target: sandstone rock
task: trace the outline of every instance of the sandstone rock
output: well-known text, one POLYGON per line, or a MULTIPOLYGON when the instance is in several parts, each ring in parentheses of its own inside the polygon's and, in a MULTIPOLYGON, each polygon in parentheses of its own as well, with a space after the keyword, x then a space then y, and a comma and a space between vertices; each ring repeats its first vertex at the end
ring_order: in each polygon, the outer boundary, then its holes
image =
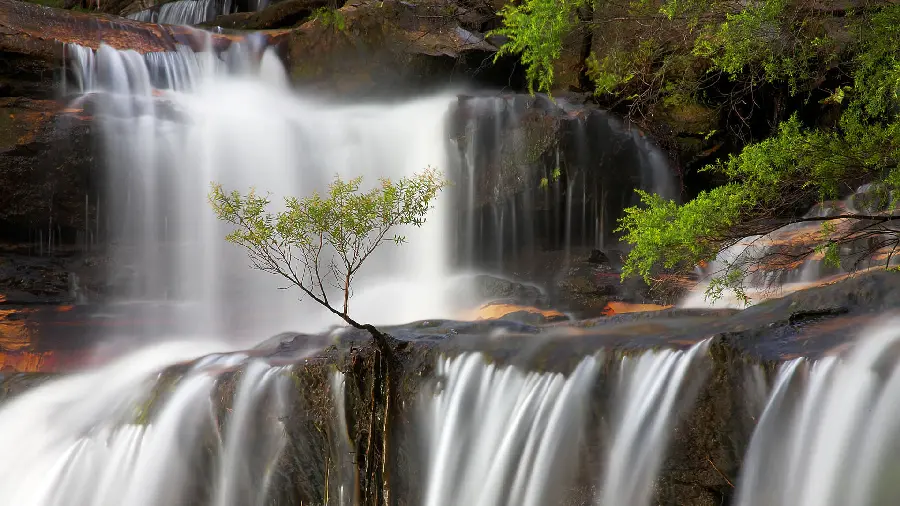
POLYGON ((541 313, 523 310, 508 313, 500 318, 502 320, 506 320, 529 324, 533 325, 537 324, 541 324, 567 320, 566 316, 560 315, 547 316, 541 313))
POLYGON ((259 12, 241 12, 218 16, 200 26, 204 27, 219 27, 227 29, 254 30, 274 29, 291 27, 307 20, 316 8, 329 6, 333 3, 328 0, 286 0, 271 5, 259 12))
POLYGON ((477 275, 474 280, 476 293, 481 299, 496 301, 501 300, 505 303, 522 306, 545 307, 547 302, 545 294, 537 287, 533 285, 529 285, 489 275, 477 275))
MULTIPOLYGON (((59 102, 22 98, 2 98, 0 102, 0 189, 0 223, 6 224, 0 237, 28 240, 29 231, 44 227, 52 228, 54 234, 61 233, 60 226, 68 236, 84 228, 85 210, 85 198, 94 165, 94 146, 90 136, 91 128, 88 119, 78 113, 60 114, 63 108, 59 102)), ((48 237, 50 231, 45 231, 44 238, 48 237)))
MULTIPOLYGON (((174 50, 177 43, 187 45, 196 50, 206 47, 207 39, 217 51, 224 49, 243 36, 224 34, 206 34, 190 27, 142 23, 112 16, 95 15, 53 8, 12 0, 0 0, 0 52, 24 55, 40 60, 57 63, 62 55, 60 44, 73 43, 96 49, 101 42, 117 49, 131 49, 141 53, 174 50)), ((276 32, 263 35, 271 41, 277 41, 281 33, 276 32)))
POLYGON ((362 0, 349 3, 337 11, 343 22, 343 27, 320 20, 309 21, 291 31, 286 44, 286 59, 295 83, 327 93, 354 93, 397 92, 399 86, 449 85, 450 81, 442 81, 457 70, 461 77, 472 74, 475 68, 465 65, 466 58, 471 55, 483 60, 495 51, 495 47, 483 40, 482 35, 463 29, 453 14, 440 4, 421 3, 416 5, 396 0, 362 0))

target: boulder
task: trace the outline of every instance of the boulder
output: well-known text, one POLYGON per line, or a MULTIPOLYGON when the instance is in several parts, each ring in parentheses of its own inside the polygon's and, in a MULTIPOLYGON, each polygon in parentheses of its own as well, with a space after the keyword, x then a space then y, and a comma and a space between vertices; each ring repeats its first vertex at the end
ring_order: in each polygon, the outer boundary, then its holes
POLYGON ((597 249, 592 250, 588 259, 587 260, 588 263, 601 264, 608 264, 610 261, 606 254, 602 251, 597 249))
POLYGON ((326 0, 285 0, 271 5, 260 11, 254 12, 241 12, 221 15, 199 26, 206 28, 218 27, 225 29, 258 30, 289 28, 308 20, 312 13, 318 8, 330 6, 333 2, 326 0))
POLYGON ((492 301, 501 301, 505 303, 521 306, 540 307, 547 307, 547 298, 541 289, 534 285, 529 285, 490 275, 477 275, 474 280, 476 294, 481 300, 492 301))
POLYGON ((397 94, 410 86, 420 90, 424 86, 446 86, 457 80, 474 76, 481 62, 488 59, 496 50, 481 34, 464 29, 456 17, 457 11, 453 5, 434 2, 410 3, 397 0, 356 0, 345 5, 327 18, 311 20, 290 31, 285 44, 285 57, 295 84, 324 93, 343 94, 397 94))

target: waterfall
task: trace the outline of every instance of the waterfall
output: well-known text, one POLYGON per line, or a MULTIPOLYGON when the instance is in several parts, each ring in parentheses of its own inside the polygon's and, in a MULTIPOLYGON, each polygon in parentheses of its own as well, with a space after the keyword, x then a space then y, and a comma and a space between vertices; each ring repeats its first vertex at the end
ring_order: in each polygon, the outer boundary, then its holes
MULTIPOLYGON (((429 463, 423 504, 427 506, 482 505, 523 505, 565 504, 584 471, 580 465, 586 441, 600 436, 599 428, 586 426, 589 409, 597 403, 595 387, 603 354, 583 359, 571 374, 529 372, 518 367, 490 365, 480 353, 466 353, 453 358, 441 358, 436 371, 436 392, 423 400, 422 425, 429 463)), ((604 506, 619 505, 650 506, 653 496, 654 486, 679 414, 690 408, 707 373, 705 356, 709 343, 707 339, 686 350, 649 351, 619 360, 612 405, 599 404, 601 411, 614 415, 597 504, 604 506)))
POLYGON ((0 443, 11 458, 0 462, 0 505, 18 506, 115 505, 154 506, 160 504, 187 504, 209 497, 216 506, 266 505, 269 476, 284 443, 283 421, 288 403, 289 371, 240 355, 212 355, 191 365, 182 376, 159 375, 161 367, 226 347, 223 343, 164 344, 141 351, 96 370, 64 377, 32 389, 0 407, 0 443), (228 412, 214 400, 219 383, 236 367, 241 367, 228 412), (201 470, 218 470, 218 477, 204 477, 201 470), (224 437, 218 427, 225 426, 224 437))
POLYGON ((512 505, 533 506, 561 503, 572 480, 591 390, 599 369, 597 358, 584 358, 568 377, 557 373, 530 373, 513 366, 499 367, 487 363, 482 355, 474 352, 439 361, 437 373, 442 382, 435 396, 426 399, 423 421, 427 442, 429 466, 424 506, 485 506, 512 505))
POLYGON ((353 506, 359 503, 357 477, 353 459, 354 448, 347 421, 346 404, 346 375, 341 372, 334 372, 331 376, 331 381, 330 385, 334 408, 331 419, 333 424, 332 428, 335 439, 332 443, 330 459, 331 459, 337 472, 337 477, 327 480, 328 492, 330 497, 336 497, 335 505, 340 506, 353 506))
MULTIPOLYGON (((865 220, 836 219, 827 223, 834 228, 831 232, 824 231, 821 221, 789 223, 767 234, 744 237, 720 251, 705 267, 696 269, 702 281, 686 295, 679 305, 686 308, 707 307, 744 308, 745 303, 728 289, 717 300, 710 300, 705 296, 711 278, 724 275, 730 271, 742 271, 743 289, 753 303, 784 295, 819 284, 838 280, 855 271, 896 266, 900 261, 900 255, 895 255, 894 236, 888 229, 882 234, 865 220), (840 265, 830 265, 824 262, 825 253, 816 249, 816 245, 829 235, 843 241, 840 252, 842 260, 840 265)), ((828 201, 817 204, 808 211, 805 217, 822 217, 856 213, 874 215, 889 212, 896 207, 891 191, 871 185, 862 185, 853 193, 840 201, 828 201)))
POLYGON ((737 506, 834 506, 850 504, 861 506, 895 504, 900 498, 900 492, 895 471, 900 463, 900 405, 896 402, 900 391, 900 369, 898 359, 900 347, 899 318, 892 317, 860 333, 860 339, 849 351, 837 356, 828 356, 812 362, 801 358, 782 365, 776 378, 768 404, 755 431, 745 458, 736 498, 737 506))
POLYGON ((559 251, 563 257, 573 250, 584 250, 611 243, 610 227, 600 221, 620 217, 625 206, 637 203, 634 187, 656 192, 667 198, 677 198, 675 179, 664 154, 645 136, 603 111, 574 106, 559 99, 554 103, 542 97, 500 96, 461 97, 456 109, 457 121, 454 136, 461 166, 457 232, 460 238, 456 253, 459 265, 470 268, 490 268, 501 273, 516 270, 515 259, 529 258, 538 251, 559 251))
MULTIPOLYGON (((232 0, 176 0, 162 4, 158 7, 137 12, 126 16, 130 19, 143 22, 163 24, 184 25, 193 25, 212 20, 218 15, 229 14, 232 8, 232 0)), ((262 9, 266 5, 260 2, 256 10, 262 9)))
MULTIPOLYGON (((69 45, 69 64, 84 95, 79 100, 96 102, 106 152, 108 235, 114 251, 111 277, 121 289, 119 301, 140 304, 167 315, 153 320, 177 321, 176 331, 244 333, 255 338, 289 329, 316 330, 339 321, 308 302, 302 303, 278 289, 286 283, 248 268, 245 253, 223 240, 228 230, 217 222, 206 197, 213 180, 231 189, 273 192, 274 202, 287 195, 302 196, 323 188, 337 174, 346 179, 364 175, 363 187, 375 186, 381 176, 395 180, 431 166, 448 171, 445 144, 445 118, 452 96, 438 96, 394 104, 336 104, 294 94, 286 86, 285 72, 272 48, 262 51, 247 43, 233 45, 224 54, 192 53, 184 47, 173 53, 141 55, 133 51, 116 51, 104 45, 97 51, 69 45)), ((446 271, 445 198, 440 197, 425 227, 398 230, 409 239, 407 245, 384 247, 369 258, 356 281, 350 312, 358 320, 382 324, 445 316, 448 306, 442 292, 446 271)))
POLYGON ((653 487, 665 454, 679 411, 689 407, 694 400, 700 381, 705 379, 703 364, 709 341, 704 340, 685 351, 677 350, 648 351, 636 356, 623 357, 620 364, 617 398, 618 413, 613 424, 613 434, 601 488, 600 506, 630 505, 635 506, 649 506, 653 497, 653 487))

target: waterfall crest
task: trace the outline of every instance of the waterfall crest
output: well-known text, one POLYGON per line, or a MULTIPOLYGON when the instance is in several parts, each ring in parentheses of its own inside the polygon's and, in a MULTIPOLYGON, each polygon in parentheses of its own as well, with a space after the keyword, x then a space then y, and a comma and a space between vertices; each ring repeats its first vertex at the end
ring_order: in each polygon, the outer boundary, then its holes
POLYGON ((591 388, 599 369, 596 357, 585 358, 568 377, 555 373, 529 373, 511 366, 501 368, 487 363, 481 354, 471 353, 440 361, 437 374, 443 382, 438 393, 426 402, 424 421, 429 457, 428 479, 423 503, 427 506, 474 506, 559 504, 565 496, 576 463, 573 457, 577 453, 584 429, 583 425, 591 388))
POLYGON ((860 333, 862 339, 844 355, 825 357, 814 362, 799 359, 783 364, 776 378, 769 402, 755 431, 743 465, 736 503, 740 506, 770 505, 775 506, 833 506, 849 504, 864 506, 895 503, 900 494, 893 472, 899 464, 897 449, 900 445, 900 408, 896 401, 900 386, 900 370, 897 353, 900 348, 899 318, 893 317, 860 333))

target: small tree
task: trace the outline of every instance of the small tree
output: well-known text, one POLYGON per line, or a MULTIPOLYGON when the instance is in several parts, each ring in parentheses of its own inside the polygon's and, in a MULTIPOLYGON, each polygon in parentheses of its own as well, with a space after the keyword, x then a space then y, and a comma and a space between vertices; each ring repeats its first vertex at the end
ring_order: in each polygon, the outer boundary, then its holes
POLYGON ((382 178, 380 186, 368 191, 360 191, 361 177, 346 181, 336 176, 323 196, 316 192, 306 198, 284 197, 285 209, 274 213, 268 210, 271 201, 268 195, 260 196, 252 188, 245 196, 237 191, 226 192, 221 185, 213 182, 209 200, 219 219, 232 225, 234 229, 225 239, 246 249, 254 268, 283 277, 309 297, 355 328, 368 330, 383 353, 391 355, 388 337, 372 325, 359 323, 350 316, 349 309, 353 280, 364 263, 379 246, 386 243, 402 244, 406 238, 395 233, 396 227, 404 225, 422 226, 438 192, 448 184, 438 171, 429 167, 417 175, 394 182, 382 178), (329 287, 337 288, 342 296, 337 304, 329 295, 329 287))
POLYGON ((377 458, 389 454, 389 422, 396 405, 392 400, 396 375, 392 371, 396 365, 389 337, 370 324, 359 323, 350 316, 349 309, 353 279, 364 263, 380 245, 390 242, 398 245, 406 241, 404 237, 395 233, 398 226, 406 225, 421 226, 439 191, 448 183, 436 169, 428 168, 420 174, 394 182, 382 178, 380 186, 368 191, 360 191, 362 177, 346 181, 337 176, 323 195, 316 193, 304 198, 286 197, 284 211, 269 212, 270 196, 260 196, 252 188, 245 196, 237 191, 226 192, 221 185, 213 182, 209 200, 218 217, 234 227, 225 239, 246 249, 254 268, 283 277, 309 297, 355 328, 366 330, 372 335, 381 357, 374 365, 370 416, 364 434, 366 444, 360 472, 364 482, 363 491, 365 503, 377 506, 389 503, 387 458, 377 458), (341 292, 339 303, 329 296, 329 286, 341 292), (383 412, 382 423, 376 423, 376 412, 383 412))

